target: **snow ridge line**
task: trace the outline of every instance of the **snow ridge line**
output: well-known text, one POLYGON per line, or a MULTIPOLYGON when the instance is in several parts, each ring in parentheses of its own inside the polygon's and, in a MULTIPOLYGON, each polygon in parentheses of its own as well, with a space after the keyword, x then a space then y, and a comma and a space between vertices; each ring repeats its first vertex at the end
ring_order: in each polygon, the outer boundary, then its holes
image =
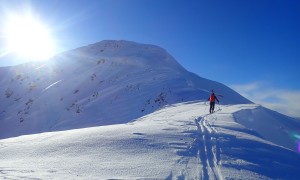
POLYGON ((212 136, 212 134, 216 133, 216 130, 211 127, 207 120, 207 116, 209 116, 209 114, 208 114, 202 117, 195 119, 195 122, 199 131, 201 135, 199 145, 199 157, 202 164, 202 179, 218 179, 222 180, 224 179, 221 172, 220 167, 220 150, 217 138, 212 136))

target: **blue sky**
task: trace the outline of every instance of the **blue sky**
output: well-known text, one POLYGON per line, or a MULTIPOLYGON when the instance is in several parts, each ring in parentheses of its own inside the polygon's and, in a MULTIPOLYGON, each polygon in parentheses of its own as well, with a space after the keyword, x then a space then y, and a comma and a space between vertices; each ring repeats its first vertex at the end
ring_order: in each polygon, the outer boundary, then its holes
MULTIPOLYGON (((0 18, 3 19, 3 13, 9 11, 23 12, 29 10, 51 28, 51 33, 56 45, 56 52, 68 50, 107 39, 127 40, 158 45, 167 50, 181 64, 188 70, 197 74, 202 77, 223 83, 233 88, 253 101, 292 116, 300 116, 300 108, 296 106, 300 103, 300 74, 299 70, 300 60, 300 1, 294 0, 215 0, 211 1, 201 0, 92 0, 86 0, 18 1, 8 1, 0 0, 0 18)), ((0 66, 8 65, 13 62, 3 56, 0 60, 0 66)))

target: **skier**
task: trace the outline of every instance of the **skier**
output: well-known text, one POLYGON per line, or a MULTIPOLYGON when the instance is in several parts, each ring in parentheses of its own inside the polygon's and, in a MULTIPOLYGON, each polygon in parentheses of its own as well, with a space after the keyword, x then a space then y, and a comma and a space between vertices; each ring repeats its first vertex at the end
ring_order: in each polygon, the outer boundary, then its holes
POLYGON ((219 104, 219 101, 217 97, 215 95, 213 90, 212 90, 209 98, 208 99, 210 102, 210 112, 209 110, 210 114, 214 112, 215 102, 216 99, 219 104))

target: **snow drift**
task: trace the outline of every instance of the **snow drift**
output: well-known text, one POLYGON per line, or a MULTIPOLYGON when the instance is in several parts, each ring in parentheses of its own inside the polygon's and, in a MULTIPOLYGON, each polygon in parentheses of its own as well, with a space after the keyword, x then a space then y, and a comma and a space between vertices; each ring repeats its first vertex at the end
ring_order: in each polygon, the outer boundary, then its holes
MULTIPOLYGON (((300 155, 282 146, 272 143, 270 137, 265 138, 254 130, 238 123, 245 120, 242 114, 251 112, 259 117, 264 118, 260 115, 268 112, 256 104, 223 105, 217 107, 217 112, 213 114, 207 114, 208 106, 203 102, 187 102, 168 106, 128 123, 56 132, 51 132, 5 139, 0 141, 0 178, 7 179, 129 179, 290 179, 298 179, 300 174, 300 155), (259 111, 258 115, 255 111, 259 111)), ((285 130, 296 128, 291 125, 285 125, 285 130)), ((254 124, 264 126, 264 121, 258 121, 254 124)), ((277 136, 277 130, 273 134, 273 138, 277 136)))

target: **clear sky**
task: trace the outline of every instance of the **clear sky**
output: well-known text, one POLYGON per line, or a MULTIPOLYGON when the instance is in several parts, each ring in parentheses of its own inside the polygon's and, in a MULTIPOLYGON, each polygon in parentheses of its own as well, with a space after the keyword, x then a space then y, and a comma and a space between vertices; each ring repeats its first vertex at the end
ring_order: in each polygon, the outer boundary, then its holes
MULTIPOLYGON (((37 18, 48 27, 54 42, 55 53, 79 47, 107 39, 118 40, 128 40, 142 43, 153 44, 163 47, 181 64, 188 70, 197 74, 202 77, 223 83, 231 87, 253 101, 292 116, 300 116, 300 1, 296 0, 191 0, 78 0, 34 0, 28 1, 0 0, 0 16, 2 25, 7 19, 7 14, 17 13, 21 14, 29 11, 37 18)), ((0 66, 9 65, 22 62, 14 60, 9 54, 2 53, 0 60, 0 66)), ((4 35, 0 35, 0 50, 5 50, 4 35)))

